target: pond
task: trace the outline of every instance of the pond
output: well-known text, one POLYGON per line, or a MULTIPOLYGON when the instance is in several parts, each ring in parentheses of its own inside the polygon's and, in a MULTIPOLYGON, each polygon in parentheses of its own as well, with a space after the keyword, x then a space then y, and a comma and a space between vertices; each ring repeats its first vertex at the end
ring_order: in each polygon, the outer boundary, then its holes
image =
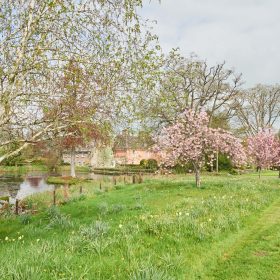
MULTIPOLYGON (((55 185, 46 183, 46 179, 48 175, 47 172, 33 172, 28 173, 24 175, 15 173, 4 173, 0 174, 0 200, 4 198, 9 198, 9 202, 13 204, 17 198, 20 200, 28 196, 38 193, 48 191, 54 191, 55 185)), ((91 173, 77 173, 77 177, 87 179, 98 180, 107 181, 105 182, 113 181, 113 176, 107 175, 102 175, 91 173)), ((69 172, 63 172, 61 176, 70 176, 69 172)))
POLYGON ((30 195, 37 193, 54 190, 55 186, 53 185, 47 184, 45 179, 47 174, 32 172, 34 173, 29 173, 23 176, 16 174, 0 174, 0 197, 9 197, 9 202, 13 204, 16 198, 20 200, 30 195))

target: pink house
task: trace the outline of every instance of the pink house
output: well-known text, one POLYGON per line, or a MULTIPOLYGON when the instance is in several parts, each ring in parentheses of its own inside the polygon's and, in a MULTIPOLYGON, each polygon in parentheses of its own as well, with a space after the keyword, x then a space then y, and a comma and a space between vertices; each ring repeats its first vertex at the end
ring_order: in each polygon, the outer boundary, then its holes
POLYGON ((140 164, 141 160, 153 159, 158 160, 159 158, 159 154, 152 151, 151 147, 153 144, 152 138, 146 135, 141 135, 135 136, 130 134, 126 131, 123 132, 115 138, 113 150, 115 163, 118 164, 140 164))
POLYGON ((144 159, 153 159, 157 160, 158 158, 158 154, 148 150, 138 148, 140 149, 115 149, 114 152, 114 157, 116 164, 140 164, 140 161, 144 159))

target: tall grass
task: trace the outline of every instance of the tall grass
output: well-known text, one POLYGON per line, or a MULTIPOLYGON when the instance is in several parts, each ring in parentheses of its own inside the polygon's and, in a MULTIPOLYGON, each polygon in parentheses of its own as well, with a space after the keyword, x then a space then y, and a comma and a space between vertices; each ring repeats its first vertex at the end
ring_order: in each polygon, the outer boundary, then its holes
MULTIPOLYGON (((223 249, 223 245, 234 241, 242 231, 250 228, 266 208, 279 198, 280 191, 278 179, 268 176, 261 180, 248 175, 240 176, 224 176, 208 176, 204 178, 204 189, 195 189, 191 176, 170 176, 166 178, 150 179, 139 185, 126 185, 119 189, 112 188, 107 192, 96 194, 94 188, 90 191, 90 185, 84 185, 85 195, 82 199, 77 198, 67 202, 59 207, 42 207, 40 212, 25 223, 19 218, 1 220, 0 231, 0 279, 198 279, 208 271, 210 262, 214 263, 223 249)), ((78 189, 70 189, 73 195, 78 197, 78 189)), ((36 199, 43 200, 40 195, 36 199)))

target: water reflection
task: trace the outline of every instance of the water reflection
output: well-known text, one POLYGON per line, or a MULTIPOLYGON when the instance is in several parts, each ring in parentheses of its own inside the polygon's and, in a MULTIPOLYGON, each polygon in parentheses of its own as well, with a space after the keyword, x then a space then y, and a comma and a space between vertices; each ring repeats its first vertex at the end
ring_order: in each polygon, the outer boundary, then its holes
POLYGON ((15 199, 22 199, 33 194, 48 191, 52 191, 55 185, 47 184, 45 180, 45 174, 34 174, 31 173, 24 176, 14 175, 5 174, 0 176, 0 198, 10 197, 9 198, 10 203, 14 203, 15 199))
MULTIPOLYGON (((13 203, 17 199, 21 200, 22 199, 33 194, 48 191, 54 191, 55 186, 46 182, 47 172, 34 172, 34 171, 24 175, 14 174, 10 174, 6 173, 0 175, 0 200, 5 197, 9 197, 10 202, 13 203)), ((90 173, 77 173, 77 177, 87 179, 106 182, 113 182, 114 176, 110 175, 106 175, 90 173)), ((68 172, 62 172, 61 176, 68 176, 71 174, 68 172)), ((127 178, 131 176, 126 176, 126 180, 130 181, 132 180, 127 178)))
POLYGON ((19 189, 15 197, 15 199, 19 199, 20 200, 26 197, 36 193, 39 193, 47 191, 53 191, 54 189, 54 185, 47 184, 44 178, 42 177, 28 177, 19 185, 19 189))

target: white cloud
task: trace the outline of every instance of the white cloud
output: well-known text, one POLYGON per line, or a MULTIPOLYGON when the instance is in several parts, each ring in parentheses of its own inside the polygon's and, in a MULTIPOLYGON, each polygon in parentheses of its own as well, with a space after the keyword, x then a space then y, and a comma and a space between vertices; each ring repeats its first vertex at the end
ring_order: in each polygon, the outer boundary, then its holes
POLYGON ((155 33, 159 35, 161 44, 165 53, 174 47, 180 47, 182 53, 187 56, 193 51, 201 58, 206 59, 211 63, 221 62, 225 60, 229 68, 234 67, 237 72, 242 72, 247 87, 251 86, 257 83, 280 83, 279 73, 280 57, 280 22, 279 18, 280 4, 280 0, 166 0, 162 0, 160 5, 156 0, 145 0, 142 15, 147 18, 157 20, 157 24, 154 28, 155 33))

